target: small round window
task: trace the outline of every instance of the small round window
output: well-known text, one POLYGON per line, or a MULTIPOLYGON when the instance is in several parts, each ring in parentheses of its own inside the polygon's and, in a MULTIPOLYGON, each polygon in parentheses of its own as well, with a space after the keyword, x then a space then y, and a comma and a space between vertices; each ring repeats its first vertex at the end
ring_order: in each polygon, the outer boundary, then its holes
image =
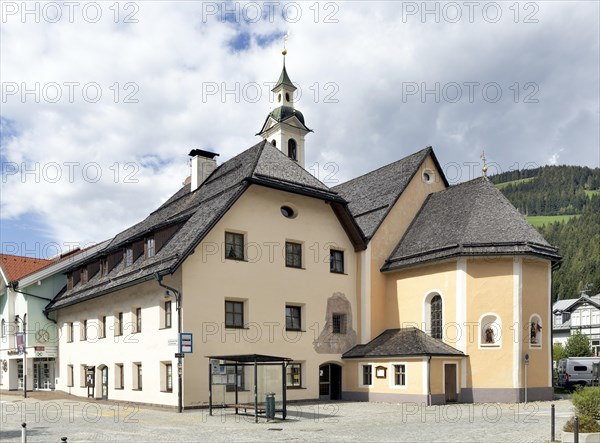
POLYGON ((423 176, 423 181, 426 183, 432 183, 434 180, 434 173, 430 170, 425 170, 423 173, 422 178, 423 176))
POLYGON ((290 207, 288 206, 282 206, 280 209, 282 215, 287 218, 294 218, 296 215, 295 211, 290 207))

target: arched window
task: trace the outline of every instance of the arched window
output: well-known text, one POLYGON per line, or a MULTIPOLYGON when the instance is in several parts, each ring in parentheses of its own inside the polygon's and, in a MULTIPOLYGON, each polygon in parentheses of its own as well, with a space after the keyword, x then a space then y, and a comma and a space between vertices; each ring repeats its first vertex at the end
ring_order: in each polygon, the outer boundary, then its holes
POLYGON ((431 298, 430 307, 431 329, 431 336, 436 339, 442 339, 442 329, 443 325, 442 312, 442 299, 440 295, 436 295, 431 298))
POLYGON ((273 145, 274 146, 276 147, 276 141, 274 138, 271 142, 273 145))
POLYGON ((482 316, 479 322, 480 328, 479 341, 480 347, 495 347, 497 348, 501 346, 501 341, 502 337, 501 330, 501 322, 499 316, 493 313, 489 313, 482 316))
POLYGON ((542 325, 541 318, 538 314, 534 314, 530 317, 529 324, 529 337, 530 347, 535 348, 541 348, 542 344, 542 325))
POLYGON ((289 139, 288 144, 288 156, 293 160, 297 161, 297 145, 295 140, 293 139, 289 139))

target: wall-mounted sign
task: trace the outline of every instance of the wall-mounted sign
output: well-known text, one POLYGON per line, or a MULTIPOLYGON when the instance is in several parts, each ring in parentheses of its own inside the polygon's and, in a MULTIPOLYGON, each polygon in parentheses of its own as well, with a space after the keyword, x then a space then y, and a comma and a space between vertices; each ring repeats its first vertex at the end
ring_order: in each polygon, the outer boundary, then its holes
POLYGON ((379 378, 386 378, 386 374, 387 368, 383 366, 377 366, 375 369, 376 377, 379 378))
POLYGON ((180 333, 180 352, 183 353, 192 353, 193 347, 192 337, 192 333, 180 333))

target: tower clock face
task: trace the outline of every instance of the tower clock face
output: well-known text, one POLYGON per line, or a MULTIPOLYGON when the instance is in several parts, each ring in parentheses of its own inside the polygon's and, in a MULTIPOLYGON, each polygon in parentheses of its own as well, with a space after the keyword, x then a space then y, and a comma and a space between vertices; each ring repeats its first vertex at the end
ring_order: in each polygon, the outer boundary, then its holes
POLYGON ((48 331, 44 329, 41 329, 37 331, 36 336, 37 341, 43 343, 48 342, 49 338, 49 334, 48 331))

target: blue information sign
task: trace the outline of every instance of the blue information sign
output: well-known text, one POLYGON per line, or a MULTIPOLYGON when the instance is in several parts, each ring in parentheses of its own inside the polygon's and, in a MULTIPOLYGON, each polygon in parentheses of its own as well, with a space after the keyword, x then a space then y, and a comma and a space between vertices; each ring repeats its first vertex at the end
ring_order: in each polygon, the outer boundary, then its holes
POLYGON ((192 333, 180 333, 180 341, 179 339, 180 348, 179 346, 180 353, 192 353, 193 348, 192 333))

